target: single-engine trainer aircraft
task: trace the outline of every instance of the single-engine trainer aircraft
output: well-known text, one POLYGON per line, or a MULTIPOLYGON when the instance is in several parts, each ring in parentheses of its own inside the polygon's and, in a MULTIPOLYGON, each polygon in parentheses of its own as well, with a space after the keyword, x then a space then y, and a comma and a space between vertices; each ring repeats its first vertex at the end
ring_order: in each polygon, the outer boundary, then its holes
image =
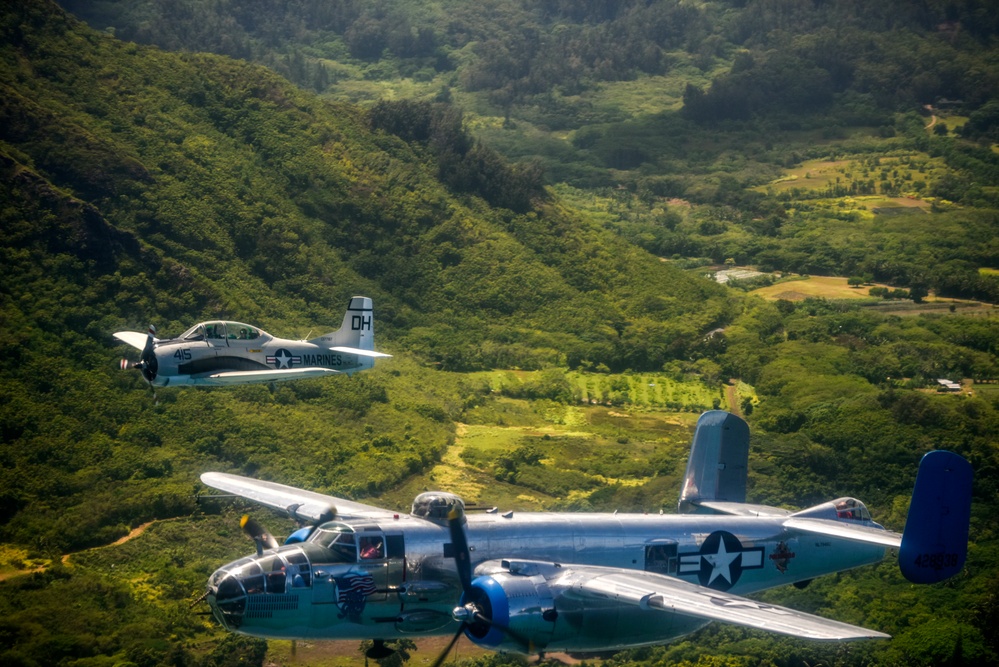
POLYGON ((967 553, 972 472, 966 459, 946 451, 931 451, 921 460, 904 533, 893 533, 874 522, 862 501, 843 497, 798 512, 745 503, 750 429, 741 418, 722 411, 709 411, 698 420, 676 514, 465 512, 461 498, 441 491, 418 494, 408 515, 274 483, 210 471, 200 477, 206 485, 271 507, 304 523, 281 547, 256 521, 244 519, 244 529, 257 541, 257 555, 234 561, 211 574, 205 595, 216 619, 231 631, 268 638, 371 639, 385 651, 384 639, 455 633, 445 655, 461 634, 484 648, 526 654, 560 651, 579 653, 605 651, 667 642, 716 621, 822 641, 888 637, 883 633, 743 597, 754 592, 878 562, 888 549, 898 549, 901 571, 912 582, 933 583, 960 572, 967 553))
POLYGON ((122 359, 121 369, 138 368, 151 387, 194 385, 208 385, 212 386, 289 380, 341 373, 349 374, 373 367, 374 359, 392 356, 374 351, 373 314, 372 299, 356 295, 350 301, 340 329, 310 340, 294 341, 274 337, 254 326, 232 321, 212 321, 199 323, 175 339, 157 339, 155 328, 151 326, 147 334, 129 331, 113 333, 116 338, 142 351, 138 363, 122 359))

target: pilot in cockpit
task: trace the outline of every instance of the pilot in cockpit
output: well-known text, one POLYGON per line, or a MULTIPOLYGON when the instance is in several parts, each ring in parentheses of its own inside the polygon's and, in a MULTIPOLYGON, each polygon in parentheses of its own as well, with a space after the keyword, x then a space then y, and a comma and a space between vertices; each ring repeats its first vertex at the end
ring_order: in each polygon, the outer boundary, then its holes
POLYGON ((383 539, 379 536, 362 536, 359 541, 359 550, 361 559, 367 560, 370 559, 379 559, 384 558, 384 546, 383 539))

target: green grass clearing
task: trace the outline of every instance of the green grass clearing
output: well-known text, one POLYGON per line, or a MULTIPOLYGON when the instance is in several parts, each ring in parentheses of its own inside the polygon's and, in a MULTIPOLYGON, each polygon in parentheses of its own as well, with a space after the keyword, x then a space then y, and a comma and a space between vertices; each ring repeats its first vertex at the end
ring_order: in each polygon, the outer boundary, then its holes
MULTIPOLYGON (((850 157, 836 160, 820 159, 809 160, 792 169, 787 170, 781 177, 765 185, 753 189, 760 192, 802 194, 818 191, 833 191, 852 196, 881 194, 890 196, 895 205, 903 205, 906 196, 920 198, 940 178, 948 171, 942 158, 932 158, 924 153, 913 152, 899 155, 867 157, 850 157)), ((915 199, 910 199, 910 206, 917 205, 915 199)))

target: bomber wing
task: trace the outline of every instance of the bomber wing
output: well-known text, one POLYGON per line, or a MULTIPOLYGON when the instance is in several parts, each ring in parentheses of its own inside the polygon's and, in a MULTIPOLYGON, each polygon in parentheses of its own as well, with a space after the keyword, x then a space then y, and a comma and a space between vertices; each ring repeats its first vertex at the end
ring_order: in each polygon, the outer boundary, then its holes
POLYGON ((609 599, 647 609, 675 613, 809 639, 835 641, 869 638, 889 638, 886 634, 782 607, 718 591, 672 577, 648 572, 625 570, 615 568, 562 566, 573 571, 569 576, 574 595, 594 597, 605 601, 609 599))
POLYGON ((790 517, 782 523, 785 528, 801 532, 824 535, 892 548, 900 548, 903 535, 873 526, 855 525, 829 519, 802 517, 790 517))
POLYGON ((304 490, 282 484, 254 479, 226 473, 209 472, 201 475, 201 481, 208 486, 222 491, 240 496, 277 510, 286 512, 292 517, 300 520, 317 521, 329 516, 329 510, 333 509, 336 519, 390 519, 396 517, 397 513, 387 510, 344 499, 304 490))
POLYGON ((766 517, 779 517, 791 515, 793 511, 770 506, 755 504, 735 502, 715 501, 693 501, 689 504, 694 507, 708 509, 715 513, 720 514, 743 516, 766 517))

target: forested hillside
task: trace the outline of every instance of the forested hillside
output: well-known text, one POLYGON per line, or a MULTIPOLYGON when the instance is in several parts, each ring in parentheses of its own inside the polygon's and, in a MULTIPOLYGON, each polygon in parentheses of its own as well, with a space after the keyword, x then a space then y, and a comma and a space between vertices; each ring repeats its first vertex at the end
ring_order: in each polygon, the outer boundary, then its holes
POLYGON ((158 2, 66 2, 62 3, 97 27, 129 39, 173 49, 217 52, 262 62, 304 86, 336 99, 372 104, 383 98, 449 99, 467 113, 477 134, 508 157, 544 167, 549 181, 595 192, 615 210, 614 230, 662 257, 758 265, 765 269, 827 275, 864 275, 899 287, 999 302, 999 280, 979 268, 998 268, 999 157, 987 147, 997 137, 999 85, 995 40, 999 25, 988 1, 816 2, 812 0, 525 2, 517 0, 418 2, 158 2), (877 242, 859 241, 843 227, 871 236, 870 219, 877 220, 877 242), (934 232, 946 227, 948 244, 934 243, 934 232), (905 239, 921 234, 917 252, 905 239), (804 181, 820 169, 831 176, 804 181))
MULTIPOLYGON (((694 418, 713 406, 742 411, 752 425, 751 496, 757 502, 800 507, 845 494, 862 497, 886 526, 901 530, 917 461, 930 448, 949 448, 969 458, 976 472, 971 551, 965 573, 949 584, 915 590, 901 579, 895 562, 766 596, 768 600, 892 633, 896 639, 832 648, 717 627, 672 646, 618 654, 618 664, 939 664, 947 660, 996 661, 999 572, 999 391, 988 380, 999 378, 999 319, 915 312, 904 317, 836 300, 768 301, 705 279, 705 262, 756 263, 774 269, 862 276, 964 296, 992 294, 996 251, 991 115, 990 17, 977 3, 856 5, 837 14, 827 2, 626 2, 216 2, 62 3, 92 21, 95 31, 47 0, 25 0, 0 9, 0 658, 4 665, 223 665, 291 662, 286 644, 226 635, 191 606, 214 568, 253 549, 238 531, 239 502, 198 498, 203 470, 232 471, 404 509, 415 493, 432 486, 513 508, 673 511, 694 418), (355 377, 220 389, 163 389, 155 402, 137 373, 119 372, 113 332, 155 324, 165 337, 206 318, 231 317, 293 339, 334 328, 353 293, 374 298, 377 346, 396 356, 355 377), (787 40, 796 45, 790 67, 810 73, 809 109, 756 99, 733 119, 689 111, 784 71, 787 40), (907 107, 923 100, 915 90, 946 61, 960 63, 961 75, 944 75, 932 94, 967 95, 969 131, 938 133, 907 107), (875 56, 907 62, 905 41, 940 52, 899 75, 891 100, 857 87, 875 56), (967 380, 961 395, 940 395, 930 388, 939 376, 967 380), (885 214, 911 185, 920 213, 885 214), (814 37, 861 39, 862 49, 819 48, 814 37)), ((303 657, 329 665, 352 657, 303 657)), ((285 533, 291 524, 261 517, 285 533)))
MULTIPOLYGON (((681 272, 576 217, 561 205, 536 197, 529 212, 490 207, 474 194, 450 190, 437 176, 444 158, 370 127, 369 117, 354 107, 328 104, 300 91, 263 68, 207 55, 180 56, 130 45, 87 30, 45 2, 33 2, 5 14, 2 129, 4 181, 4 308, 9 437, 16 440, 36 430, 41 422, 16 403, 66 385, 70 390, 103 382, 88 372, 112 358, 110 332, 155 322, 163 333, 179 332, 198 319, 235 316, 288 336, 338 324, 349 294, 364 293, 374 297, 378 330, 388 349, 408 350, 445 369, 592 363, 653 370, 699 346, 704 333, 730 319, 734 311, 722 288, 681 272)), ((452 123, 445 140, 485 155, 452 123)), ((460 170, 468 174, 477 162, 473 157, 460 170)), ((115 393, 125 378, 114 378, 115 393)))

